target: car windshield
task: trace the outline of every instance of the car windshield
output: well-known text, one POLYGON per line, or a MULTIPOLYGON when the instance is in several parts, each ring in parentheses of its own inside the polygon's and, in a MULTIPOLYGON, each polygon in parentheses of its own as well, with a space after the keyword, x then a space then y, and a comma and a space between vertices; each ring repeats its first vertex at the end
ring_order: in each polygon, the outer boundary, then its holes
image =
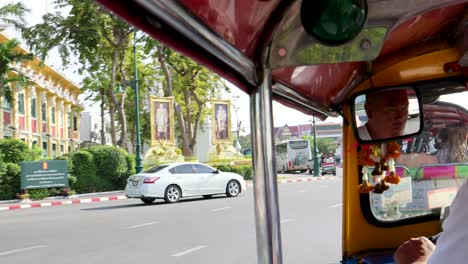
POLYGON ((289 144, 292 149, 302 149, 307 148, 308 144, 308 142, 306 141, 290 141, 289 144))

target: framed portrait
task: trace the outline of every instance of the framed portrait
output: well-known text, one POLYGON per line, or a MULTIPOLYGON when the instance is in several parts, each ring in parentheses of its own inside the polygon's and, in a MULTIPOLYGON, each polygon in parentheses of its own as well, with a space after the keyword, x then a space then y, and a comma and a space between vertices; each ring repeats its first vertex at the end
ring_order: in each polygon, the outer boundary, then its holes
POLYGON ((231 125, 230 100, 212 100, 212 124, 213 144, 221 142, 232 142, 231 129, 231 125))
POLYGON ((175 144, 174 129, 174 120, 173 107, 174 97, 150 97, 151 129, 151 145, 154 146, 158 142, 164 141, 162 142, 168 143, 175 144))

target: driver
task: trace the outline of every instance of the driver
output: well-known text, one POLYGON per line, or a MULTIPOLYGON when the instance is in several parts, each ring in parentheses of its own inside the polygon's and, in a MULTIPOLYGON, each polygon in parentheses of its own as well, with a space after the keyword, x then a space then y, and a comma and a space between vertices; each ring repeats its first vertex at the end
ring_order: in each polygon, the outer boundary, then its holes
POLYGON ((397 264, 424 263, 435 264, 444 263, 465 263, 468 258, 468 251, 466 247, 468 243, 468 228, 466 228, 466 219, 468 219, 468 209, 466 205, 468 202, 468 182, 465 182, 460 188, 455 198, 452 203, 449 215, 442 225, 443 231, 437 241, 437 247, 425 237, 413 238, 406 242, 397 249, 394 255, 394 259, 397 264))
POLYGON ((403 135, 404 130, 408 116, 408 97, 406 89, 400 89, 398 90, 392 90, 373 92, 366 95, 366 101, 364 106, 368 119, 366 124, 358 128, 358 133, 361 139, 365 140, 389 138, 395 137, 403 135))

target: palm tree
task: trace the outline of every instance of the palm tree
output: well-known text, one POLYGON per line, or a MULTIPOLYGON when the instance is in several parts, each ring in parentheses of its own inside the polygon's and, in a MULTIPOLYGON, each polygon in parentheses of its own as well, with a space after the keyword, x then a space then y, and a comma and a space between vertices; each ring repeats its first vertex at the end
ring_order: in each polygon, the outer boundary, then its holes
POLYGON ((0 44, 0 96, 4 96, 7 100, 7 101, 12 102, 12 91, 9 83, 18 82, 24 85, 27 81, 27 78, 23 75, 19 73, 12 75, 11 73, 16 71, 13 67, 13 63, 19 63, 26 60, 33 60, 33 54, 27 54, 23 52, 18 50, 19 41, 15 39, 11 39, 0 44))
POLYGON ((24 16, 30 10, 25 7, 23 3, 19 2, 17 3, 11 3, 4 5, 0 7, 0 23, 2 24, 13 25, 15 28, 20 29, 24 28, 25 24, 24 16))

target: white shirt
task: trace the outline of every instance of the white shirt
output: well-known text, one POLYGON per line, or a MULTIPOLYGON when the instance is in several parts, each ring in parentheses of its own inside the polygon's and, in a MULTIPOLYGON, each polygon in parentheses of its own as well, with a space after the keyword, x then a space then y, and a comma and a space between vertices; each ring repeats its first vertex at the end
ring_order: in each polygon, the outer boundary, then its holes
POLYGON ((468 257, 468 188, 468 182, 465 182, 460 188, 450 208, 450 212, 442 227, 443 231, 437 242, 436 248, 433 254, 429 259, 428 264, 450 264, 467 263, 468 257))

